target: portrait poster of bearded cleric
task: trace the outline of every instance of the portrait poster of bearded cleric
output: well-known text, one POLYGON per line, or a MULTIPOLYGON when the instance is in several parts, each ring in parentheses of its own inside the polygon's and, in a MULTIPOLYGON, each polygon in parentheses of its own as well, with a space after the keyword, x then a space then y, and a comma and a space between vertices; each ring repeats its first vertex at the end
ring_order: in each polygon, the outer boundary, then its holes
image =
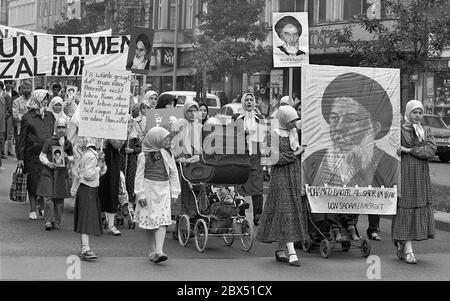
POLYGON ((295 13, 273 13, 273 53, 274 67, 299 67, 304 64, 309 64, 309 42, 308 19, 308 12, 297 12, 295 13))
POLYGON ((302 67, 302 144, 308 145, 302 159, 302 182, 311 186, 368 187, 390 187, 399 186, 400 157, 395 153, 400 144, 400 74, 398 69, 367 68, 308 65, 302 67))

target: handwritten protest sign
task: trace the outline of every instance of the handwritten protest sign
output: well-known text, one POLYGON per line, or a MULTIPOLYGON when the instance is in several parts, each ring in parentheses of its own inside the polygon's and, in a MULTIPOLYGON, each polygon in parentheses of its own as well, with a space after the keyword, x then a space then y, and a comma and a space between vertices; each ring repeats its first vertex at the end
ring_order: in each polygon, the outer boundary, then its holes
POLYGON ((364 214, 387 215, 395 215, 397 206, 397 187, 390 188, 354 187, 311 186, 306 185, 306 194, 308 198, 312 213, 329 213, 352 214, 364 214))
POLYGON ((118 70, 90 69, 85 69, 82 80, 80 110, 80 115, 79 136, 100 138, 126 140, 127 135, 127 128, 128 120, 131 73, 118 70))

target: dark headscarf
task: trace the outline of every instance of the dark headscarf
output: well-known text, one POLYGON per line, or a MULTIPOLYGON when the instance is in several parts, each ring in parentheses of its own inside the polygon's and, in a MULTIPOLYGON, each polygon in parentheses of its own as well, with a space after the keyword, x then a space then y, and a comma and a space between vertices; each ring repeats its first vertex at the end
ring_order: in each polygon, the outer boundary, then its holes
POLYGON ((173 100, 174 104, 174 108, 177 104, 177 99, 174 95, 170 94, 162 94, 158 99, 157 105, 156 105, 155 109, 161 109, 166 108, 166 105, 171 103, 173 100))
POLYGON ((203 121, 201 121, 203 125, 205 124, 208 119, 209 111, 209 110, 208 106, 204 103, 199 103, 198 106, 198 108, 202 107, 202 106, 206 108, 207 113, 204 119, 201 120, 203 121))

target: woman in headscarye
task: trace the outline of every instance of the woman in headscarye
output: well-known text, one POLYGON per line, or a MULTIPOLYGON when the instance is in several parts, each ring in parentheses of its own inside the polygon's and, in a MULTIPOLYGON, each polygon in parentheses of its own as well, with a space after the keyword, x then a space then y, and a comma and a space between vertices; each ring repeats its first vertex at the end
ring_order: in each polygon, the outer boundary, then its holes
POLYGON ((30 203, 30 209, 29 218, 33 220, 37 220, 37 204, 39 201, 39 213, 43 215, 44 206, 42 198, 38 198, 36 193, 43 167, 43 165, 40 161, 39 156, 46 140, 52 136, 54 132, 55 117, 52 112, 46 110, 48 102, 48 91, 43 89, 38 89, 33 92, 27 104, 29 111, 22 117, 18 151, 18 165, 24 168, 23 171, 28 174, 27 179, 27 187, 30 203))

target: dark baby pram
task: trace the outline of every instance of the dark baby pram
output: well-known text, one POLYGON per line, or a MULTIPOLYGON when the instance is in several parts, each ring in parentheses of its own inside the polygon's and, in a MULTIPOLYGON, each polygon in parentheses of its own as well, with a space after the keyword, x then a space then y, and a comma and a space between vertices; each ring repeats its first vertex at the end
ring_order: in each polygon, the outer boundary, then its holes
POLYGON ((214 125, 211 129, 203 129, 203 147, 199 162, 184 164, 180 167, 181 176, 187 183, 196 203, 196 215, 183 214, 177 218, 177 233, 180 246, 186 246, 193 233, 196 248, 200 253, 205 250, 209 237, 222 237, 226 245, 231 246, 236 236, 240 238, 244 250, 248 251, 253 245, 253 230, 251 224, 245 217, 239 207, 241 202, 238 194, 232 194, 228 187, 246 183, 250 172, 250 165, 249 158, 245 154, 245 145, 238 141, 244 134, 238 132, 236 127, 232 126, 214 125), (215 191, 219 186, 230 192, 230 198, 220 199, 215 191), (200 208, 198 195, 207 194, 209 203, 206 208, 200 208))

